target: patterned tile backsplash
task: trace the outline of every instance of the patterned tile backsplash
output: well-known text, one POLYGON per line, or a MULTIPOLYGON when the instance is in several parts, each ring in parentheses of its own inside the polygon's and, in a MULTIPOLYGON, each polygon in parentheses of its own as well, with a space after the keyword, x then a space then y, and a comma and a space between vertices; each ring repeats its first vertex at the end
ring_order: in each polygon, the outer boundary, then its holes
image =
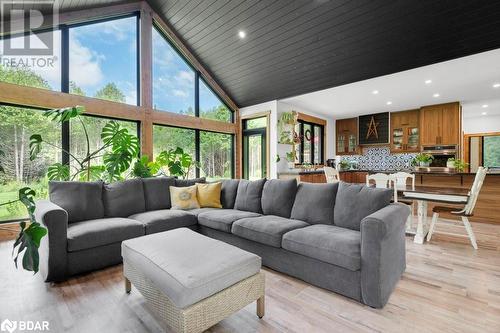
POLYGON ((358 166, 357 169, 364 170, 378 170, 382 171, 387 170, 399 170, 411 168, 411 162, 417 154, 413 153, 391 154, 389 147, 368 147, 363 149, 363 155, 352 155, 342 156, 341 160, 346 160, 350 162, 357 162, 358 166))

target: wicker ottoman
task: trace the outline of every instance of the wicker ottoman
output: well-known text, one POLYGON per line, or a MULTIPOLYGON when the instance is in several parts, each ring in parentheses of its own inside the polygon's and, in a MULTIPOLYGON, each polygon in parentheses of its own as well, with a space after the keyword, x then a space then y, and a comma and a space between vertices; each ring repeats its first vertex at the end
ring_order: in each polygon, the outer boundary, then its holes
POLYGON ((152 308, 168 326, 178 332, 202 332, 257 299, 257 314, 261 319, 264 315, 264 273, 260 272, 262 258, 223 242, 206 237, 186 228, 181 228, 165 232, 144 236, 122 242, 122 254, 126 293, 130 292, 132 284, 139 290, 152 308))

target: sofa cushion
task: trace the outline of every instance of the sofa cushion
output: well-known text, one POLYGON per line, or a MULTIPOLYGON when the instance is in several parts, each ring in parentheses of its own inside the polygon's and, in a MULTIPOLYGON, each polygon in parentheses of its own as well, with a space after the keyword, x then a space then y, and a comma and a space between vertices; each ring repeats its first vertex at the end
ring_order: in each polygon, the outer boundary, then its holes
POLYGON ((221 200, 221 190, 222 182, 217 182, 213 183, 196 183, 197 189, 197 197, 200 207, 205 208, 222 208, 221 200))
POLYGON ((144 191, 145 201, 145 206, 147 211, 165 209, 171 208, 170 193, 169 186, 175 186, 175 177, 153 177, 142 179, 144 191))
POLYGON ((261 214, 262 213, 261 198, 264 184, 266 181, 266 179, 262 179, 253 181, 245 180, 240 180, 238 187, 234 208, 238 210, 249 211, 261 214))
POLYGON ((273 179, 265 182, 262 194, 261 202, 263 213, 267 215, 273 215, 290 218, 291 212, 297 189, 297 183, 296 179, 285 180, 273 179))
POLYGON ((145 202, 142 179, 132 179, 130 180, 122 181, 104 185, 103 197, 105 216, 110 217, 127 217, 133 214, 145 211, 145 202))
POLYGON ((391 189, 373 188, 358 184, 349 184, 341 181, 335 203, 334 224, 340 227, 344 227, 354 230, 360 230, 360 224, 362 219, 369 215, 390 204, 393 194, 393 190, 391 189))
POLYGON ((56 181, 49 181, 49 195, 50 201, 64 209, 68 214, 68 223, 100 218, 104 217, 104 207, 102 197, 103 181, 90 182, 56 181))
POLYGON ((217 208, 196 208, 194 209, 189 210, 185 211, 195 216, 199 216, 202 213, 215 210, 221 210, 217 208))
POLYGON ((198 208, 200 208, 197 198, 197 185, 185 187, 178 187, 170 186, 170 193, 172 208, 170 209, 184 210, 188 210, 198 208))
POLYGON ((179 308, 185 308, 258 273, 261 267, 261 258, 256 255, 220 241, 204 236, 186 228, 178 229, 137 238, 122 243, 122 256, 124 261, 142 273, 159 291, 163 293, 179 308))
POLYGON ((196 216, 187 211, 167 209, 165 210, 159 210, 140 213, 129 216, 129 218, 141 222, 145 227, 145 233, 150 234, 183 227, 193 226, 197 224, 196 216))
POLYGON ((359 270, 361 262, 360 255, 360 241, 361 237, 360 232, 340 227, 329 225, 318 224, 288 232, 283 236, 282 247, 286 250, 325 262, 346 268, 353 271, 359 270))
POLYGON ((281 247, 282 237, 284 234, 292 230, 309 226, 306 222, 270 215, 256 217, 246 218, 235 221, 232 226, 231 232, 236 235, 249 240, 279 248, 281 247))
POLYGON ((235 202, 237 194, 238 187, 240 180, 238 179, 226 179, 222 181, 221 196, 221 203, 223 208, 228 209, 233 209, 234 207, 235 202))
POLYGON ((257 217, 261 215, 253 212, 241 211, 233 209, 217 209, 211 211, 200 213, 198 216, 198 223, 204 226, 230 233, 233 222, 242 218, 257 217))
POLYGON ((206 183, 206 178, 204 177, 200 177, 202 178, 186 179, 175 179, 175 186, 178 187, 186 187, 195 185, 197 183, 206 183))
POLYGON ((338 183, 320 184, 300 183, 297 190, 291 214, 291 218, 305 221, 311 224, 333 224, 334 218, 334 208, 338 187, 338 183))
POLYGON ((68 252, 72 252, 120 242, 127 239, 138 237, 144 235, 144 227, 142 223, 133 219, 121 218, 106 218, 83 221, 68 225, 67 236, 68 252))

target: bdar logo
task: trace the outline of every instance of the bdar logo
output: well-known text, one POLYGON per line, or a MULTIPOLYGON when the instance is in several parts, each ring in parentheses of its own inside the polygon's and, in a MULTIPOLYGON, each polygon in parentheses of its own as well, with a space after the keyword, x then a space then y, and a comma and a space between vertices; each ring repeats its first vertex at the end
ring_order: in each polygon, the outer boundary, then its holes
POLYGON ((3 331, 9 331, 7 332, 12 333, 16 330, 17 326, 17 322, 15 321, 10 321, 9 319, 5 319, 1 324, 0 326, 0 330, 3 331))

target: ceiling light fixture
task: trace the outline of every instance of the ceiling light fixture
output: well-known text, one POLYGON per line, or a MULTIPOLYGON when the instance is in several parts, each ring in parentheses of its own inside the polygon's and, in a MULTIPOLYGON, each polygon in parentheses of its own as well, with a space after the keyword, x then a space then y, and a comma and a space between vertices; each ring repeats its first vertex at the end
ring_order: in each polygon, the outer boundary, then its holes
POLYGON ((246 37, 246 32, 242 30, 241 29, 238 33, 238 36, 242 39, 246 37))
POLYGON ((482 108, 488 108, 489 105, 488 104, 484 104, 483 103, 482 108))
POLYGON ((487 112, 482 112, 481 115, 485 116, 486 114, 487 116, 487 112))
POLYGON ((373 90, 372 93, 373 94, 375 95, 379 93, 379 91, 377 90, 373 90))
POLYGON ((433 96, 435 98, 440 97, 440 94, 438 93, 434 93, 433 96))
POLYGON ((500 83, 494 83, 493 86, 493 88, 500 88, 500 83))
POLYGON ((432 82, 432 80, 428 79, 429 80, 425 80, 425 84, 431 84, 432 82))
POLYGON ((388 105, 392 105, 392 101, 387 101, 386 104, 388 105))

